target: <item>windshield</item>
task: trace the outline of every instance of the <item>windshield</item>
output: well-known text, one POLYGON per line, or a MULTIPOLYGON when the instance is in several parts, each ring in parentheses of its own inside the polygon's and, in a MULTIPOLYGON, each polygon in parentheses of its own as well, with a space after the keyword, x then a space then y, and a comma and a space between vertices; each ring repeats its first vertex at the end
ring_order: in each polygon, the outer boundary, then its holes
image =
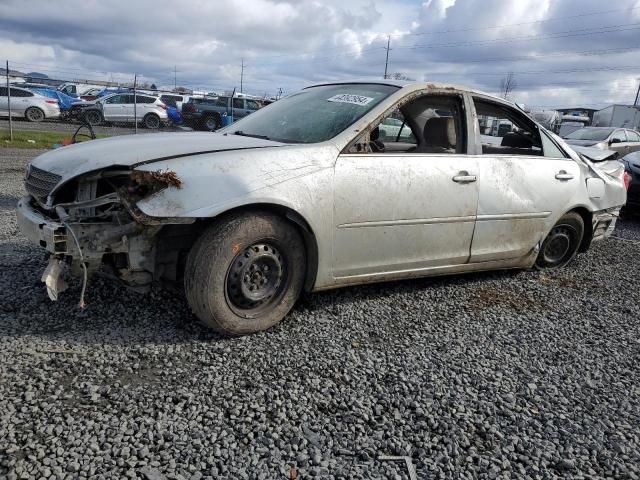
POLYGON ((566 139, 581 140, 588 140, 601 141, 607 139, 613 131, 613 129, 607 129, 583 128, 573 132, 569 134, 565 137, 566 139))
POLYGON ((372 84, 343 84, 321 86, 309 88, 275 102, 268 106, 249 115, 236 123, 220 131, 221 133, 251 136, 289 143, 314 143, 326 141, 336 136, 368 112, 388 96, 397 91, 398 87, 372 84))

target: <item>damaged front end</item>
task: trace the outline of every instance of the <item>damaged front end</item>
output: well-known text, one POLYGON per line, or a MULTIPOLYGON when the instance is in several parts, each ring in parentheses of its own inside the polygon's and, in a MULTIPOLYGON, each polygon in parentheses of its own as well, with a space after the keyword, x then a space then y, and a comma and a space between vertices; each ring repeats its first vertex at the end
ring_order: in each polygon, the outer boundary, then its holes
POLYGON ((49 263, 42 278, 46 285, 51 299, 56 300, 60 292, 67 287, 61 276, 67 268, 75 276, 81 276, 85 279, 98 270, 123 282, 128 286, 143 290, 151 287, 156 271, 156 256, 157 236, 165 225, 192 223, 192 218, 164 218, 148 217, 137 208, 138 202, 168 188, 182 188, 182 182, 175 172, 166 170, 153 171, 133 170, 121 167, 113 167, 90 173, 62 182, 59 176, 29 165, 25 179, 25 186, 29 195, 20 200, 17 207, 18 224, 23 234, 50 253, 49 263))

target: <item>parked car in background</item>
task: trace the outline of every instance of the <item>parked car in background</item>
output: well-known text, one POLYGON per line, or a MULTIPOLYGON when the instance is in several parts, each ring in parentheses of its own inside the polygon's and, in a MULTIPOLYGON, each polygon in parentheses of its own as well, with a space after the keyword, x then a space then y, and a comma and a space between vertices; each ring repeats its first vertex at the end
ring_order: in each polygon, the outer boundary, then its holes
POLYGON ((31 162, 25 184, 28 195, 19 201, 16 214, 22 234, 52 255, 45 279, 51 296, 57 299, 59 266, 70 264, 71 271, 107 269, 130 286, 145 289, 160 281, 182 285, 191 308, 204 324, 220 332, 235 335, 265 330, 281 321, 304 290, 324 290, 349 285, 484 270, 534 267, 548 269, 563 267, 594 242, 610 235, 625 199, 624 168, 619 161, 590 162, 505 99, 444 84, 385 81, 318 84, 287 97, 215 133, 190 132, 118 137, 92 141, 45 153, 31 162), (476 120, 481 116, 510 120, 513 126, 498 143, 484 143, 476 120), (407 124, 413 135, 380 142, 379 130, 389 116, 407 124))
POLYGON ((182 107, 182 113, 185 124, 196 129, 212 131, 216 130, 222 126, 222 116, 227 115, 233 116, 234 121, 242 118, 256 111, 261 108, 261 104, 257 100, 241 97, 220 96, 215 98, 208 97, 200 98, 190 98, 182 107))
POLYGON ((89 91, 98 88, 104 88, 104 86, 85 84, 77 84, 68 82, 61 85, 56 89, 70 96, 75 97, 79 97, 89 91))
POLYGON ((64 119, 68 118, 71 110, 74 105, 85 103, 84 100, 70 96, 60 91, 50 88, 30 88, 27 89, 31 91, 52 99, 58 100, 58 104, 61 112, 61 118, 64 119))
POLYGON ((571 145, 596 148, 604 150, 611 150, 615 151, 621 156, 635 151, 640 150, 640 134, 633 130, 620 128, 598 127, 585 127, 566 135, 565 141, 571 145))
POLYGON ((92 125, 98 125, 104 122, 131 123, 138 122, 151 129, 156 129, 167 123, 168 118, 165 104, 157 97, 143 94, 123 93, 109 95, 98 99, 85 106, 80 107, 76 114, 82 116, 86 121, 92 125), (134 107, 134 97, 136 102, 134 107))
POLYGON ((98 97, 101 92, 104 91, 104 87, 96 87, 88 90, 82 94, 81 93, 80 98, 87 101, 94 100, 98 97))
POLYGON ((9 92, 11 97, 10 102, 12 117, 22 117, 31 122, 39 122, 48 119, 54 119, 59 118, 61 113, 58 100, 36 93, 24 88, 15 87, 11 86, 9 91, 6 86, 0 86, 0 116, 9 116, 9 92))
POLYGON ((190 96, 185 94, 171 93, 160 93, 159 96, 160 100, 167 105, 175 108, 180 111, 182 111, 182 107, 185 102, 189 101, 190 96))
POLYGON ((416 141, 409 126, 403 121, 393 117, 389 117, 382 122, 379 128, 379 140, 383 142, 388 141, 416 141))

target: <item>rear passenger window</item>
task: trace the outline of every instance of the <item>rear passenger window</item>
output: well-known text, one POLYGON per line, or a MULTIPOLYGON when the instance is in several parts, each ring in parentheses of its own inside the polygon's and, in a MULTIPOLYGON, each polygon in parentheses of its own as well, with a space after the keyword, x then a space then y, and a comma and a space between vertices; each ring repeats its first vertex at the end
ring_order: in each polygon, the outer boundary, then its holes
POLYGON ((627 136, 629 141, 632 142, 640 142, 640 134, 634 131, 627 131, 627 136))
POLYGON ((24 90, 11 88, 11 96, 14 97, 32 97, 34 94, 31 92, 24 90))
POLYGON ((621 142, 626 142, 627 140, 624 130, 616 130, 613 135, 612 134, 611 140, 618 140, 621 142))
POLYGON ((239 98, 234 98, 233 101, 233 108, 236 109, 244 109, 244 103, 243 99, 239 98))
MULTIPOLYGON (((526 115, 506 106, 479 99, 474 99, 477 116, 483 155, 514 155, 543 156, 543 144, 536 125, 526 115)), ((554 144, 549 139, 545 139, 549 142, 549 156, 557 157, 558 151, 550 147, 554 144)))

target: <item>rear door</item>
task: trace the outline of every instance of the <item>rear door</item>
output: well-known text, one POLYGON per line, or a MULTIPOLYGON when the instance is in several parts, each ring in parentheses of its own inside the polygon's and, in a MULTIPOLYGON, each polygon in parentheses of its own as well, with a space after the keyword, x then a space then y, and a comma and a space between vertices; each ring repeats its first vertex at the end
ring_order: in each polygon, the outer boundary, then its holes
POLYGON ((7 116, 8 114, 8 94, 7 87, 1 87, 0 85, 0 115, 7 116))
POLYGON ((233 98, 232 103, 233 101, 233 113, 234 119, 238 119, 242 118, 247 115, 246 108, 245 110, 244 98, 233 98))
POLYGON ((561 215, 565 212, 580 182, 580 170, 578 164, 567 156, 530 118, 520 111, 510 106, 495 102, 488 98, 474 97, 474 105, 480 126, 478 138, 482 153, 478 157, 480 172, 479 182, 480 186, 477 219, 471 250, 470 263, 520 258, 531 252, 561 215), (485 130, 481 126, 492 122, 503 125, 510 124, 509 129, 485 130))
POLYGON ((629 145, 627 141, 627 137, 624 129, 617 129, 612 134, 609 139, 609 149, 615 151, 619 153, 621 157, 625 155, 629 152, 629 145))
POLYGON ((626 132, 628 143, 628 153, 633 152, 640 150, 640 134, 633 130, 627 130, 626 132))

